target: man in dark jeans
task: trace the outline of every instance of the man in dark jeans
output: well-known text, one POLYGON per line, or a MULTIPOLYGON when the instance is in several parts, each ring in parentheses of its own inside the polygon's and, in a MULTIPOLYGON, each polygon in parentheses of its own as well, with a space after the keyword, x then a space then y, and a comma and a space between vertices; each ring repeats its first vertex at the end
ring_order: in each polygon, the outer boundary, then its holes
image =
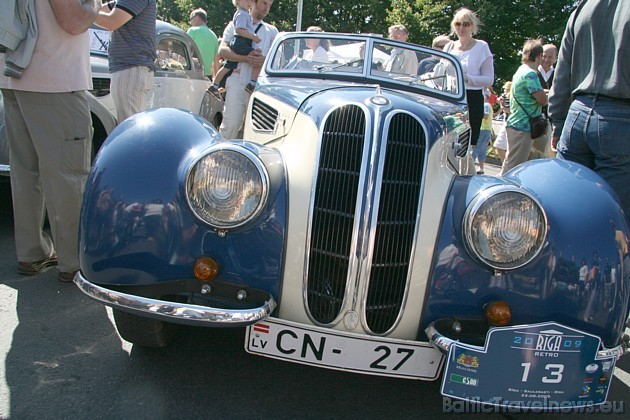
POLYGON ((610 184, 620 199, 627 217, 630 217, 630 142, 628 138, 630 126, 630 40, 627 35, 630 31, 630 1, 590 0, 581 3, 569 19, 563 38, 549 101, 549 114, 552 121, 552 146, 557 144, 558 158, 578 162, 594 170, 610 184))

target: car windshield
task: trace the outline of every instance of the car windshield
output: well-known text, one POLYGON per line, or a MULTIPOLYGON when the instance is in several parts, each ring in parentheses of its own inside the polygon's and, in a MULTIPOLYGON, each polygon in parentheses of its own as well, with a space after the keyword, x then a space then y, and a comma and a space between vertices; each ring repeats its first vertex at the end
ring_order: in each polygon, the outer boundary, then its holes
POLYGON ((350 80, 354 77, 375 83, 396 84, 408 90, 412 88, 421 91, 432 91, 452 97, 461 97, 463 81, 460 68, 453 56, 426 47, 405 43, 400 43, 372 36, 349 35, 326 33, 298 33, 286 34, 277 41, 268 61, 266 71, 268 75, 321 78, 350 80))

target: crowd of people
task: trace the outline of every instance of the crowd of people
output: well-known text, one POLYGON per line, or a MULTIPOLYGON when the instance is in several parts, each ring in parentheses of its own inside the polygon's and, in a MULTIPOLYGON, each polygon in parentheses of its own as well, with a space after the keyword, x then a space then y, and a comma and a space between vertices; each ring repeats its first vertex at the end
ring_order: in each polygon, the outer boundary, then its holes
MULTIPOLYGON (((109 54, 112 94, 119 122, 150 106, 156 55, 155 42, 156 0, 114 0, 103 3, 99 0, 41 0, 31 9, 26 2, 12 2, 0 19, 0 29, 10 28, 21 37, 8 37, 5 30, 0 31, 0 68, 4 68, 0 81, 4 102, 7 138, 11 152, 11 178, 18 273, 31 276, 58 264, 60 281, 70 282, 79 268, 77 235, 82 195, 90 165, 92 127, 86 92, 91 86, 88 27, 94 23, 111 31, 109 54), (47 211, 53 238, 43 230, 44 216, 47 211), (50 54, 61 49, 65 54, 50 54)), ((600 174, 617 193, 626 212, 630 216, 630 144, 624 136, 630 127, 630 49, 627 35, 630 30, 630 1, 588 0, 581 2, 568 21, 560 49, 536 39, 525 41, 521 54, 521 64, 499 99, 499 113, 505 117, 505 127, 494 142, 502 161, 501 175, 532 157, 551 156, 557 147, 557 158, 579 162, 600 174), (542 115, 549 116, 552 129, 541 136, 532 136, 532 120, 542 115)), ((223 119, 219 131, 227 139, 239 138, 251 91, 255 88, 256 78, 278 30, 264 21, 274 0, 233 0, 236 12, 219 39, 207 26, 207 14, 202 8, 191 11, 189 34, 200 48, 206 76, 214 81, 212 91, 224 101, 223 119)), ((474 11, 464 8, 455 11, 449 34, 435 37, 432 47, 457 56, 463 68, 474 158, 478 161, 480 175, 484 170, 485 153, 492 136, 492 86, 494 82, 494 60, 489 43, 475 37, 482 24, 474 11)), ((384 70, 409 73, 427 72, 438 61, 434 56, 419 62, 411 50, 393 48, 384 70)), ((389 27, 389 38, 406 42, 409 34, 404 24, 389 27)), ((309 45, 311 55, 325 58, 327 45, 309 45)), ((321 32, 322 28, 314 26, 307 30, 321 32)))

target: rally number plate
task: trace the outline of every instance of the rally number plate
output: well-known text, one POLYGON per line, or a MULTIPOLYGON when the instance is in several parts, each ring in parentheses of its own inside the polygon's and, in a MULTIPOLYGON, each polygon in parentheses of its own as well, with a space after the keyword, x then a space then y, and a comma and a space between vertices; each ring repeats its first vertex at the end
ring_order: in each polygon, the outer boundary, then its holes
POLYGON ((478 347, 457 343, 451 346, 442 385, 442 395, 498 406, 513 406, 523 408, 536 408, 551 409, 602 404, 606 401, 616 359, 612 356, 598 356, 598 350, 602 347, 599 337, 555 323, 550 322, 541 324, 496 328, 488 333, 485 347, 478 347))
POLYGON ((427 343, 362 335, 315 327, 272 318, 269 318, 247 328, 245 347, 249 353, 305 364, 346 371, 384 376, 399 377, 411 379, 434 380, 439 375, 443 357, 439 351, 427 343))

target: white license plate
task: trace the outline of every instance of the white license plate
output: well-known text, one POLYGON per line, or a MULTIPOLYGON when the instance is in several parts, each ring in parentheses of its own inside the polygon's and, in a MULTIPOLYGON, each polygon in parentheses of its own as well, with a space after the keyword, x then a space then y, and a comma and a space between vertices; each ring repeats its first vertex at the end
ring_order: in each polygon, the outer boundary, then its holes
POLYGON ((245 347, 247 352, 273 358, 334 369, 360 373, 413 379, 434 380, 439 374, 443 359, 441 353, 428 343, 361 335, 316 327, 273 318, 269 318, 247 328, 245 347))

